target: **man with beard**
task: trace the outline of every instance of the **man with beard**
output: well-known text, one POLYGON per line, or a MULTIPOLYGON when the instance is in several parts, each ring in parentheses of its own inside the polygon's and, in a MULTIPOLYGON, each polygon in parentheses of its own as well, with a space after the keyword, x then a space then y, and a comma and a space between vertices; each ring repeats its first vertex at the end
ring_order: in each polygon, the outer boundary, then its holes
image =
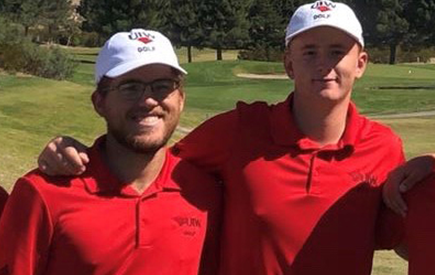
MULTIPOLYGON (((400 138, 388 128, 359 114, 351 99, 354 82, 363 76, 368 60, 360 23, 353 12, 347 5, 330 1, 318 1, 298 7, 287 28, 284 65, 288 76, 294 81, 295 89, 285 101, 272 105, 260 101, 250 104, 238 103, 236 109, 217 116, 207 121, 174 146, 174 153, 194 163, 223 180, 225 187, 225 201, 220 275, 263 275, 267 274, 328 275, 366 275, 371 273, 373 253, 376 247, 387 248, 397 245, 402 235, 386 230, 385 235, 377 223, 382 202, 382 185, 390 171, 404 161, 400 138)), ((50 143, 39 159, 40 167, 48 173, 79 173, 85 169, 86 158, 67 146, 73 144, 82 151, 84 147, 69 139, 59 138, 50 143)), ((396 217, 392 217, 390 225, 402 222, 396 217)))
POLYGON ((107 123, 107 133, 98 139, 88 151, 89 161, 86 173, 75 177, 53 177, 34 170, 18 180, 6 206, 0 225, 0 274, 29 275, 34 274, 55 275, 145 274, 196 275, 200 269, 201 254, 203 254, 202 268, 210 273, 216 270, 218 236, 219 192, 213 179, 186 162, 174 156, 165 146, 177 125, 184 103, 182 83, 185 70, 180 67, 170 41, 158 32, 140 29, 134 29, 129 32, 120 32, 110 38, 99 53, 95 71, 97 87, 91 98, 95 110, 107 123))

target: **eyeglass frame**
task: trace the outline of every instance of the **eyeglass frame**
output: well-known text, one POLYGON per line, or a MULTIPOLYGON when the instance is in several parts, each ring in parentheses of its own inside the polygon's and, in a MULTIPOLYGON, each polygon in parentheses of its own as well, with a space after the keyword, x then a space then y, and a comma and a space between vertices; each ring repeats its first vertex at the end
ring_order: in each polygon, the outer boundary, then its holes
POLYGON ((148 96, 149 97, 159 100, 163 100, 165 98, 173 92, 180 89, 182 85, 182 81, 180 79, 164 78, 160 78, 162 79, 157 79, 153 81, 149 82, 136 81, 136 80, 125 81, 113 87, 110 87, 98 89, 103 93, 106 93, 113 90, 117 91, 121 96, 124 99, 128 101, 135 101, 140 99, 144 97, 145 93, 149 90, 150 92, 148 96), (132 84, 133 83, 140 84, 144 85, 142 91, 137 93, 136 97, 127 97, 120 91, 120 87, 124 85, 132 84), (172 81, 174 87, 163 94, 154 91, 153 85, 162 81, 172 81))

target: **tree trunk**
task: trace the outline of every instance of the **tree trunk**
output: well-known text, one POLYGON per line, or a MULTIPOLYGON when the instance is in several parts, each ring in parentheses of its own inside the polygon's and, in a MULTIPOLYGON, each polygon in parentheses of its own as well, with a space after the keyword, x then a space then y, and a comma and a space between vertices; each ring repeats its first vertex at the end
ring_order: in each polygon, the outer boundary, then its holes
POLYGON ((188 63, 191 63, 192 61, 192 54, 191 50, 192 46, 189 45, 187 48, 187 51, 188 63))
POLYGON ((216 50, 217 61, 218 60, 223 60, 222 57, 222 50, 219 46, 216 50))
POLYGON ((70 46, 73 34, 71 34, 70 36, 69 34, 67 41, 67 45, 65 46, 69 47, 70 46))
POLYGON ((24 34, 26 38, 28 35, 29 30, 29 26, 25 26, 24 29, 24 34))
POLYGON ((391 43, 390 46, 390 55, 389 64, 394 64, 396 63, 396 59, 397 45, 396 43, 391 43))

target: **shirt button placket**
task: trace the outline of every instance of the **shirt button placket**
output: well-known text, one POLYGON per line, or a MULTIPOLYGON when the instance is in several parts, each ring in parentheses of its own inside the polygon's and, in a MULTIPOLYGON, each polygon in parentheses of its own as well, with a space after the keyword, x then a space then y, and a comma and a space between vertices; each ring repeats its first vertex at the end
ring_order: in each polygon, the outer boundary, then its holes
POLYGON ((152 242, 152 235, 150 219, 150 213, 149 204, 147 204, 147 198, 139 198, 137 201, 136 212, 137 210, 137 223, 138 231, 137 248, 143 248, 150 247, 152 242))
POLYGON ((309 193, 312 191, 312 186, 315 181, 315 180, 318 175, 318 173, 316 167, 316 162, 317 152, 313 152, 313 153, 311 156, 307 182, 306 187, 306 192, 309 193))

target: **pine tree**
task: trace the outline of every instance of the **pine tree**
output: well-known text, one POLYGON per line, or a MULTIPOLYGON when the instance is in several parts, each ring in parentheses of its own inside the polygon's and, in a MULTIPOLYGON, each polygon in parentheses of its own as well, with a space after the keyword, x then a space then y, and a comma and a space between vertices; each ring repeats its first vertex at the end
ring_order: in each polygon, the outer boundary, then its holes
POLYGON ((247 18, 248 12, 251 2, 251 0, 201 0, 198 4, 198 19, 205 38, 204 45, 216 49, 217 60, 222 60, 222 50, 227 49, 234 49, 243 47, 249 41, 249 22, 247 18))
POLYGON ((116 32, 123 31, 127 31, 133 28, 158 29, 166 25, 165 17, 162 15, 163 11, 167 9, 169 0, 125 0, 127 1, 109 0, 104 1, 98 0, 83 0, 79 8, 79 12, 84 19, 83 29, 87 31, 91 31, 99 33, 102 37, 106 38, 116 32))
POLYGON ((44 16, 44 10, 48 0, 3 0, 2 10, 2 14, 7 18, 14 22, 21 24, 24 28, 24 35, 28 37, 29 28, 34 27, 41 23, 44 16))
POLYGON ((250 8, 249 16, 251 23, 249 31, 250 39, 249 47, 254 49, 257 52, 264 52, 265 58, 267 61, 271 61, 271 50, 282 47, 284 44, 284 35, 285 25, 284 21, 279 13, 277 8, 273 5, 272 1, 255 0, 250 8))
POLYGON ((180 47, 182 46, 187 48, 187 54, 188 62, 192 63, 192 47, 201 48, 204 43, 204 34, 200 26, 198 15, 198 0, 171 0, 165 15, 167 24, 165 30, 174 45, 180 47))

